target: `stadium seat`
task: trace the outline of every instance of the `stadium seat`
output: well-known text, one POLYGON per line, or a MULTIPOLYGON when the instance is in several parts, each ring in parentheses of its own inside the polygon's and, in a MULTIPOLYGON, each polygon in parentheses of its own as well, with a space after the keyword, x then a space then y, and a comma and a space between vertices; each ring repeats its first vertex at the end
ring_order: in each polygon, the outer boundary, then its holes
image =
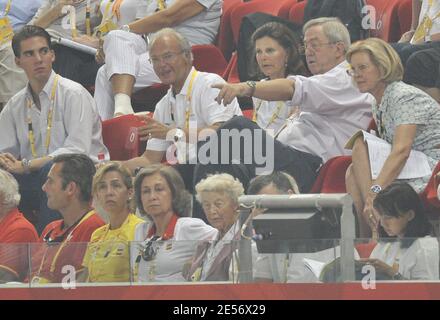
POLYGON ((137 128, 144 124, 139 118, 134 115, 124 115, 124 116, 113 118, 102 122, 102 131, 103 141, 109 151, 111 160, 127 160, 141 155, 145 149, 146 143, 140 141, 137 131, 137 128))
POLYGON ((351 156, 338 156, 328 160, 324 165, 320 168, 318 176, 315 182, 310 191, 310 193, 346 193, 345 180, 345 174, 348 167, 351 163, 351 156))
POLYGON ((407 31, 409 31, 411 27, 412 13, 412 0, 400 0, 400 2, 398 6, 398 18, 400 30, 401 35, 407 31))
MULTIPOLYGON (((196 69, 200 71, 215 73, 223 77, 227 66, 227 63, 221 51, 214 45, 195 45, 191 47, 194 59, 193 64, 196 69)), ((154 111, 155 106, 160 99, 164 96, 169 88, 169 85, 160 84, 158 83, 135 92, 132 96, 132 104, 135 112, 144 111, 154 111)))
POLYGON ((278 13, 278 17, 288 20, 289 18, 289 14, 291 7, 302 0, 287 0, 286 2, 285 0, 279 9, 278 13))
POLYGON ((305 1, 301 2, 300 2, 292 6, 289 12, 289 20, 297 24, 302 25, 304 21, 304 13, 305 7, 307 2, 305 1))
POLYGON ((223 2, 222 13, 219 30, 217 37, 216 44, 217 46, 223 54, 224 58, 229 61, 235 49, 235 45, 233 39, 232 31, 231 26, 231 13, 236 7, 243 2, 240 0, 227 0, 223 2))
POLYGON ((375 16, 375 28, 370 30, 370 37, 377 37, 387 42, 397 42, 400 38, 401 33, 398 18, 398 7, 400 3, 400 0, 366 0, 367 4, 375 8, 375 15, 371 12, 372 16, 375 16))
POLYGON ((440 172, 440 161, 435 168, 427 185, 425 189, 420 195, 421 198, 428 212, 437 216, 437 219, 440 215, 440 201, 437 197, 437 189, 440 182, 440 179, 437 179, 436 175, 440 172))

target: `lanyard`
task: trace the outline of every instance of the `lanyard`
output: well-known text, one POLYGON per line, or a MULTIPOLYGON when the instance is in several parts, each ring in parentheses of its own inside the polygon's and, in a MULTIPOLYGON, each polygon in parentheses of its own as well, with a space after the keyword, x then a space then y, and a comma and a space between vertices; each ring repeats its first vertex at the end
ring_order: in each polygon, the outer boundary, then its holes
MULTIPOLYGON (((54 80, 51 91, 50 107, 48 112, 47 123, 46 140, 45 144, 46 152, 45 156, 49 153, 49 149, 51 132, 53 116, 53 112, 55 105, 55 101, 56 91, 59 75, 57 74, 54 80)), ((31 115, 30 112, 32 105, 32 100, 28 98, 27 101, 27 110, 28 138, 31 146, 31 150, 33 158, 37 158, 38 156, 36 151, 35 140, 31 115)))
MULTIPOLYGON (((151 247, 155 241, 166 241, 172 239, 174 236, 175 227, 179 218, 176 214, 173 214, 168 224, 164 233, 161 237, 154 235, 156 231, 155 225, 148 229, 147 235, 144 241, 145 243, 148 239, 148 243, 145 245, 151 247)), ((139 267, 141 260, 144 247, 142 247, 139 251, 138 255, 135 261, 134 270, 134 279, 138 278, 139 271, 139 267)), ((150 261, 150 267, 148 272, 150 281, 153 281, 155 277, 156 269, 155 261, 155 257, 150 261)), ((157 252, 153 255, 156 256, 157 252)))
POLYGON ((7 2, 3 16, 6 17, 8 14, 11 8, 12 0, 8 0, 8 2, 7 2))
MULTIPOLYGON (((189 121, 191 113, 192 90, 194 82, 198 72, 197 70, 193 70, 190 81, 188 87, 186 95, 187 107, 185 111, 185 125, 184 125, 187 130, 189 130, 189 121)), ((175 121, 174 115, 171 109, 171 118, 174 123, 175 121)))
POLYGON ((90 36, 91 34, 91 29, 90 12, 91 9, 90 4, 90 0, 87 0, 86 7, 85 15, 86 31, 86 35, 90 36))
MULTIPOLYGON (((94 214, 94 211, 90 211, 84 215, 73 225, 67 229, 64 233, 64 234, 68 234, 67 235, 62 242, 59 247, 59 248, 53 258, 50 268, 50 273, 53 273, 55 270, 55 266, 58 259, 63 249, 68 243, 72 237, 73 232, 79 227, 84 220, 88 218, 93 214, 94 214), (70 232, 68 231, 71 230, 70 232)), ((41 273, 46 259, 48 249, 50 245, 46 244, 46 249, 39 267, 38 274, 37 278, 41 273)))
MULTIPOLYGON (((282 108, 284 104, 285 103, 281 101, 277 101, 276 108, 272 114, 272 115, 265 129, 267 129, 276 119, 279 115, 282 108)), ((254 109, 254 111, 252 119, 253 122, 257 122, 258 114, 263 102, 260 98, 258 106, 254 109)))
POLYGON ((157 10, 160 11, 166 9, 166 5, 165 0, 157 0, 157 10))

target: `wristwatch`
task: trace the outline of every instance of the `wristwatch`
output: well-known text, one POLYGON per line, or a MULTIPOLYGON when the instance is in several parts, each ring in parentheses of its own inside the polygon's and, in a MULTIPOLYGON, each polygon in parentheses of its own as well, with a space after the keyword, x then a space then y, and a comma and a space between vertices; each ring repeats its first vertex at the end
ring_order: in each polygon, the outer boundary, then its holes
POLYGON ((185 137, 185 133, 182 129, 178 128, 177 127, 174 135, 174 141, 177 142, 182 141, 185 137))
POLYGON ((254 81, 246 81, 246 85, 250 87, 251 88, 251 92, 249 96, 250 97, 252 97, 256 89, 256 82, 254 81))
POLYGON ((131 32, 130 26, 127 24, 124 25, 119 29, 126 32, 131 32))
POLYGON ((23 168, 25 173, 30 173, 31 169, 30 171, 31 160, 29 160, 25 158, 24 157, 21 161, 23 168))
POLYGON ((376 194, 378 194, 381 190, 382 192, 382 188, 381 186, 376 184, 376 185, 371 186, 370 191, 376 194))

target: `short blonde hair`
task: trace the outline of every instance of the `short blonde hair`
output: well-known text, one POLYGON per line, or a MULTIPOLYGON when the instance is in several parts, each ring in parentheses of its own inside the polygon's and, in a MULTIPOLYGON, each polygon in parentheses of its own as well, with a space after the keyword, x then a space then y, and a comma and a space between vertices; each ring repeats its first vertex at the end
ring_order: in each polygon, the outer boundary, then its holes
POLYGON ((195 187, 196 193, 196 197, 197 201, 201 202, 201 192, 216 192, 223 193, 229 196, 234 203, 238 204, 238 198, 244 194, 244 187, 240 181, 229 174, 225 173, 210 175, 206 178, 200 181, 195 187))
MULTIPOLYGON (((93 178, 92 186, 92 190, 93 196, 96 196, 98 185, 102 180, 104 175, 109 172, 113 171, 118 172, 121 176, 123 182, 127 189, 133 189, 133 184, 130 170, 119 162, 114 162, 110 161, 99 168, 95 174, 93 178)), ((128 205, 131 211, 134 209, 134 204, 131 200, 128 205)))
POLYGON ((349 49, 346 55, 346 59, 350 64, 353 54, 361 52, 367 53, 374 65, 378 67, 384 82, 389 83, 402 80, 404 71, 402 63, 398 54, 388 43, 378 38, 370 38, 354 43, 349 49))

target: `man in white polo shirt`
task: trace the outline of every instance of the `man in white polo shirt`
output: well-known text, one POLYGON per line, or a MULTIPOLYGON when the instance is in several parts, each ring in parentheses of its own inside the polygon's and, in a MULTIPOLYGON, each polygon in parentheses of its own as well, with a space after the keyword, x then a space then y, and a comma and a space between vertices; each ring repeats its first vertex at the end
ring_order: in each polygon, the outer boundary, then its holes
POLYGON ((146 126, 139 128, 139 133, 144 139, 148 139, 146 150, 142 156, 128 160, 124 164, 132 170, 149 164, 163 161, 167 151, 173 151, 174 144, 184 147, 183 149, 178 148, 177 153, 178 158, 185 158, 185 145, 189 141, 190 129, 195 133, 208 128, 215 130, 224 122, 241 113, 237 100, 235 98, 227 107, 214 101, 220 90, 210 87, 215 83, 224 81, 221 77, 215 74, 197 71, 192 65, 191 45, 182 35, 170 28, 165 28, 155 34, 150 46, 150 59, 156 73, 162 82, 171 86, 166 96, 161 99, 157 105, 152 119, 145 118, 146 126))

